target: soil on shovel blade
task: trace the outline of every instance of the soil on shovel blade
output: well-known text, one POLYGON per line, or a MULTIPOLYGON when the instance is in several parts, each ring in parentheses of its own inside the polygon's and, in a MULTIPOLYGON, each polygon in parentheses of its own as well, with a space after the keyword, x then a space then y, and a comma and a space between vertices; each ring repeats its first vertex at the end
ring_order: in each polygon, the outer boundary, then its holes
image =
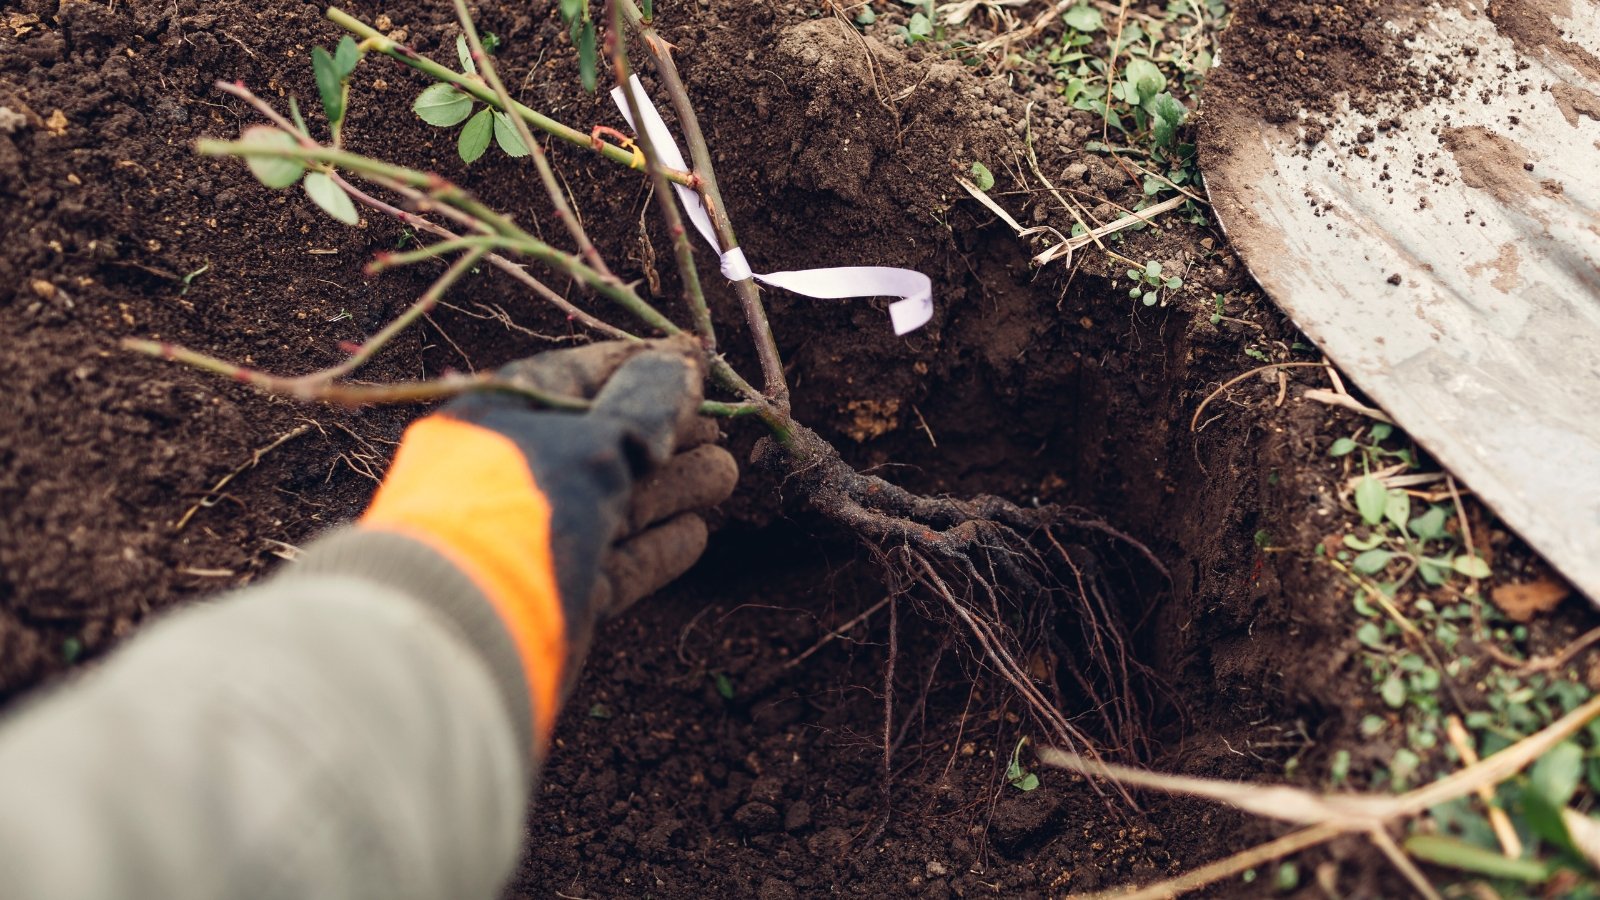
MULTIPOLYGON (((938 314, 927 329, 895 339, 880 301, 821 301, 767 294, 800 416, 854 462, 919 491, 1077 504, 1150 547, 1172 572, 1167 582, 1135 559, 1109 560, 1138 659, 1158 676, 1147 702, 1148 745, 1112 755, 1173 770, 1228 776, 1280 775, 1287 759, 1332 753, 1319 734, 1346 734, 1356 701, 1336 693, 1351 641, 1331 627, 1343 599, 1305 565, 1264 556, 1256 537, 1301 527, 1262 511, 1333 507, 1323 453, 1334 414, 1312 404, 1282 404, 1277 374, 1231 389, 1193 434, 1189 416, 1219 382, 1249 368, 1244 342, 1294 339, 1214 231, 1178 218, 1131 237, 1121 252, 1182 268, 1188 287, 1163 307, 1138 306, 1100 260, 1029 269, 1031 250, 954 185, 976 159, 1001 176, 994 195, 1025 220, 1072 224, 1022 178, 1025 105, 1044 170, 1076 192, 1131 206, 1140 188, 1102 158, 1077 152, 1099 122, 918 50, 893 50, 806 6, 763 1, 656 5, 700 111, 748 257, 767 271, 845 264, 909 265, 934 277, 938 314), (1217 293, 1233 297, 1229 323, 1207 321, 1217 293)), ((410 240, 395 223, 368 214, 359 229, 335 225, 295 191, 266 191, 236 162, 195 157, 196 138, 234 135, 256 117, 210 83, 239 79, 282 108, 293 94, 320 130, 308 51, 339 38, 316 5, 283 0, 102 4, 23 0, 0 27, 0 282, 0 662, 0 697, 13 698, 93 661, 154 614, 260 578, 314 537, 359 513, 414 407, 349 410, 293 402, 117 349, 120 337, 155 337, 284 374, 327 365, 414 299, 431 273, 360 274, 369 256, 410 240)), ((892 772, 883 771, 886 609, 877 573, 852 542, 754 474, 726 509, 707 558, 687 579, 603 630, 558 731, 512 896, 796 896, 826 893, 1052 895, 1175 873, 1271 831, 1214 805, 1140 796, 1139 805, 1033 762, 1024 712, 942 623, 901 608, 892 772), (1041 777, 1031 792, 1006 783, 1012 756, 1041 777)), ((571 329, 486 268, 362 376, 375 382, 495 366, 570 337, 571 329)), ((464 171, 451 132, 427 128, 408 109, 423 81, 375 56, 354 79, 351 147, 445 173, 527 222, 544 210, 529 167, 494 152, 464 171)), ((639 181, 581 149, 555 147, 554 156, 609 260, 675 312, 671 254, 639 181)), ((584 95, 552 2, 481 5, 481 25, 502 38, 501 63, 524 102, 580 127, 621 124, 603 97, 584 95)), ((352 4, 434 58, 452 60, 455 29, 447 3, 352 4)), ((735 365, 752 371, 731 291, 716 284, 712 300, 735 365)), ((745 455, 757 434, 733 425, 730 444, 745 455)))

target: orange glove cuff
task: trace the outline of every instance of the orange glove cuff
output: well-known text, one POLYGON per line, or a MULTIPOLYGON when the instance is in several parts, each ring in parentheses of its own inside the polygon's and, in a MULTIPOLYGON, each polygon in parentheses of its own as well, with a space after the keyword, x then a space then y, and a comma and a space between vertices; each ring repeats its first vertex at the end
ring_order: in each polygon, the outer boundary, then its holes
POLYGON ((397 533, 426 544, 460 568, 488 597, 517 647, 531 703, 535 739, 542 747, 553 727, 569 651, 565 618, 558 592, 551 546, 551 505, 534 480, 522 451, 510 440, 495 431, 436 414, 409 426, 388 472, 361 521, 362 527, 397 533))

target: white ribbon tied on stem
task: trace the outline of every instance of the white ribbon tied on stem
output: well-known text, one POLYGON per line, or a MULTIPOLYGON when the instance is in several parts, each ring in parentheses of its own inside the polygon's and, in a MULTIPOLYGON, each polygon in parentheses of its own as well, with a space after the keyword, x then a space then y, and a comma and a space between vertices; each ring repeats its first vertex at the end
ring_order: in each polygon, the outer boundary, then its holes
MULTIPOLYGON (((722 252, 713 224, 697 192, 683 185, 672 185, 694 225, 709 245, 719 253, 721 273, 732 282, 754 277, 758 282, 817 299, 837 299, 880 296, 899 297, 888 309, 895 335, 903 335, 924 326, 933 316, 931 280, 922 273, 908 269, 879 266, 857 266, 809 269, 761 274, 753 272, 741 247, 722 252)), ((629 87, 645 120, 643 126, 663 167, 688 171, 688 165, 666 125, 636 75, 630 78, 629 87)), ((611 91, 612 98, 636 133, 640 130, 633 118, 621 85, 611 91)))

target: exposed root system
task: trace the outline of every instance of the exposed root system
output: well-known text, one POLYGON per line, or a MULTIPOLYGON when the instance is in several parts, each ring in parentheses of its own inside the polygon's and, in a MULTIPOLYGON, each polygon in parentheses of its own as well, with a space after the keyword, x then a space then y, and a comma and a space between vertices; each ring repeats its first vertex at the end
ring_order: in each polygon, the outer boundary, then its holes
MULTIPOLYGON (((1097 756, 1101 749, 1140 758, 1151 748, 1147 725, 1158 680, 1129 650, 1130 599, 1118 596, 1103 547, 1111 542, 1134 550, 1146 564, 1168 579, 1170 574, 1145 545, 1081 510, 1053 505, 1024 508, 996 496, 982 495, 969 500, 919 496, 875 476, 856 472, 827 441, 801 427, 784 451, 769 443, 758 449, 758 460, 781 470, 786 483, 818 513, 857 536, 881 567, 894 604, 905 597, 927 618, 949 620, 967 638, 975 657, 1013 690, 1049 742, 1097 756), (1094 724, 1080 726, 1066 710, 1087 710, 1094 724)), ((885 693, 886 721, 892 716, 894 649, 891 642, 885 693)))

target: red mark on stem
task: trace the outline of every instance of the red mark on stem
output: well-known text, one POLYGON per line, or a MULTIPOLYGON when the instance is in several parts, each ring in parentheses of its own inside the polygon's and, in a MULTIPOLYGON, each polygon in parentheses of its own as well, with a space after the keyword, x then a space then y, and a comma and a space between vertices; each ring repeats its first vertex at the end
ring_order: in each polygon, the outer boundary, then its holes
POLYGON ((341 341, 339 344, 340 349, 351 355, 356 355, 362 352, 363 346, 357 343, 349 341, 341 341))
POLYGON ((233 377, 238 381, 242 383, 250 383, 253 378, 253 373, 249 370, 242 368, 238 368, 233 373, 233 377))
POLYGON ((160 344, 160 353, 163 358, 169 360, 175 359, 176 355, 176 349, 174 344, 164 342, 160 344))

